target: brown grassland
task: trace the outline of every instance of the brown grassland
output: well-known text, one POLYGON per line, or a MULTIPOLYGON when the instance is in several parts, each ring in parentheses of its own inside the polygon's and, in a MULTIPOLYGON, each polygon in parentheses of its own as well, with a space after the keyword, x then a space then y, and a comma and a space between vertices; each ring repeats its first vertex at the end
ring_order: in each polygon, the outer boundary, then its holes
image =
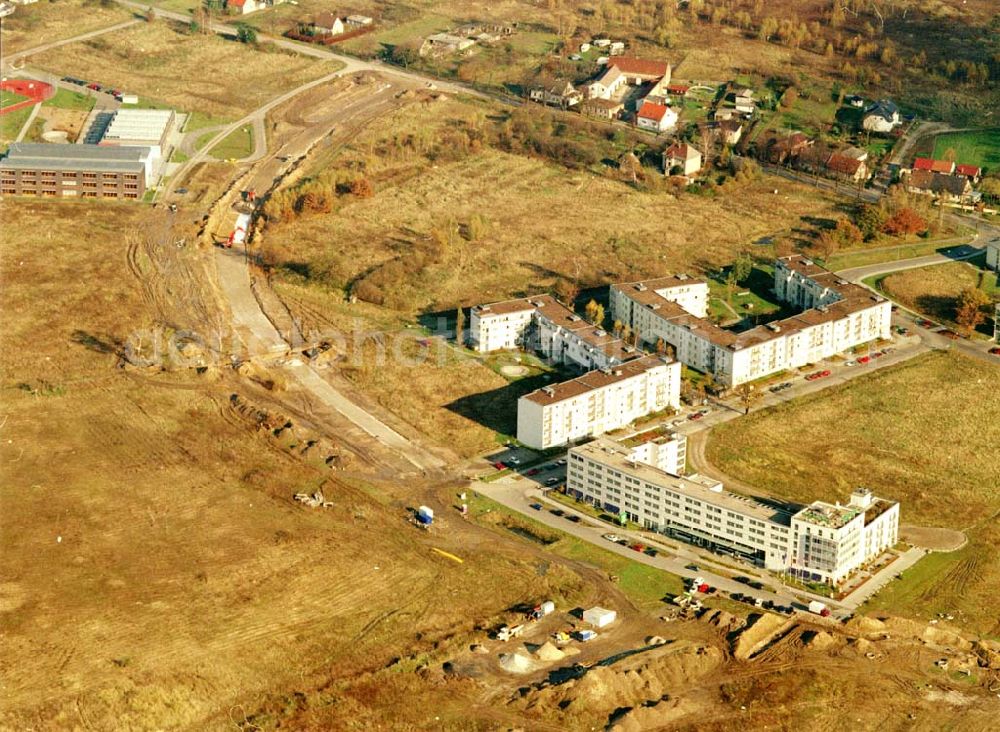
POLYGON ((995 547, 1000 538, 1000 483, 995 448, 1000 442, 1000 368, 958 355, 938 352, 887 370, 714 428, 707 447, 709 460, 723 471, 772 494, 792 500, 841 500, 858 485, 870 486, 877 494, 900 501, 901 523, 964 529, 969 537, 969 548, 940 559, 949 569, 972 563, 959 582, 947 571, 940 571, 924 591, 893 610, 922 614, 936 608, 960 608, 964 622, 978 632, 1000 635, 992 600, 1000 591, 1000 562, 995 547))
POLYGON ((335 70, 336 63, 304 58, 291 53, 257 51, 246 45, 220 37, 190 34, 165 22, 154 22, 50 50, 33 57, 32 63, 58 74, 68 73, 135 93, 146 99, 169 105, 183 111, 198 111, 205 115, 218 118, 238 118, 295 86, 335 70))
POLYGON ((57 3, 41 2, 18 6, 14 14, 4 19, 0 34, 5 55, 11 54, 44 45, 51 42, 79 35, 129 19, 132 14, 125 8, 115 3, 103 4, 95 0, 61 0, 57 3))
MULTIPOLYGON (((997 285, 997 275, 968 263, 955 262, 927 268, 902 271, 883 278, 878 285, 893 299, 906 307, 940 321, 954 323, 956 315, 956 307, 960 293, 967 288, 980 288, 989 296, 1000 299, 1000 289, 997 285)), ((992 334, 992 322, 983 325, 992 334)))

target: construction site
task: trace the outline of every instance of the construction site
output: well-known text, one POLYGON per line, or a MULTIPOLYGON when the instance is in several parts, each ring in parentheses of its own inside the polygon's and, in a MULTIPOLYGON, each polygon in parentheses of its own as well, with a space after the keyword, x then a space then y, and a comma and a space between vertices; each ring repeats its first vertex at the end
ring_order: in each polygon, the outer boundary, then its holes
MULTIPOLYGON (((388 115, 446 104, 450 94, 415 77, 363 69, 324 80, 262 111, 251 123, 265 130, 266 150, 237 165, 212 161, 203 152, 178 165, 151 203, 1 199, 4 327, 0 336, 3 381, 0 600, 2 729, 339 730, 725 730, 733 728, 991 730, 1000 711, 1000 640, 968 631, 954 616, 915 617, 860 611, 846 622, 814 613, 779 614, 681 587, 681 580, 522 517, 476 494, 485 458, 464 455, 440 435, 422 431, 349 378, 342 318, 272 285, 261 216, 267 203, 311 180, 306 173, 388 115)), ((364 302, 355 308, 372 322, 397 320, 364 302)))

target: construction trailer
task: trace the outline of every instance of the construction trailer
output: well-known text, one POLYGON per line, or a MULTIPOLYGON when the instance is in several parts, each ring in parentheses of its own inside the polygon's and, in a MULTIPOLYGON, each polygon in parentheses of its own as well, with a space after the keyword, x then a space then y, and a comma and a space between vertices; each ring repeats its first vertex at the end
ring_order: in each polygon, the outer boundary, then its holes
POLYGON ((583 621, 597 628, 602 628, 614 622, 617 617, 616 611, 606 609, 599 607, 594 607, 584 611, 583 616, 583 621))
POLYGON ((434 514, 432 509, 426 506, 420 506, 417 510, 416 515, 417 521, 422 524, 427 525, 433 524, 434 514))

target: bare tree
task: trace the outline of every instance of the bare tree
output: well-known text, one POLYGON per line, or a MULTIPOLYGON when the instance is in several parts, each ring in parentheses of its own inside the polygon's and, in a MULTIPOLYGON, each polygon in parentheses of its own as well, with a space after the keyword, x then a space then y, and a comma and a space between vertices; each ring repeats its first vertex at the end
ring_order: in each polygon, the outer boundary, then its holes
POLYGON ((735 391, 738 398, 745 411, 748 415, 752 408, 764 395, 752 385, 747 382, 738 386, 735 391))

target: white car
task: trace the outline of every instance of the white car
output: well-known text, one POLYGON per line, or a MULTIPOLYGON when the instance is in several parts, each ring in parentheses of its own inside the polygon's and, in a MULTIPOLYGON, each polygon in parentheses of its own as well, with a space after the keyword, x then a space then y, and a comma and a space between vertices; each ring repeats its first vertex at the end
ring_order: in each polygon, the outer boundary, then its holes
POLYGON ((611 533, 603 534, 602 538, 611 542, 615 542, 616 543, 621 540, 618 535, 611 533))

